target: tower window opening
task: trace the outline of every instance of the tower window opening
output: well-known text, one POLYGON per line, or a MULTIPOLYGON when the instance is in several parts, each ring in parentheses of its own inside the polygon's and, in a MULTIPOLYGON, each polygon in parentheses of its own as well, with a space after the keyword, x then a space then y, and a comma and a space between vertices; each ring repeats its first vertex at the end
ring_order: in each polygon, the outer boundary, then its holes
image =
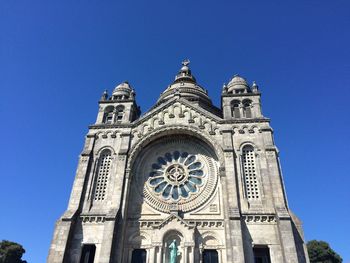
POLYGON ((124 115, 124 107, 118 107, 116 111, 116 121, 117 123, 121 123, 123 119, 124 115))
POLYGON ((244 101, 243 104, 243 114, 245 118, 252 118, 251 103, 251 101, 244 101))
POLYGON ((113 122, 113 107, 109 106, 111 107, 107 107, 105 110, 103 121, 103 123, 110 124, 114 123, 113 122))
POLYGON ((257 177, 255 155, 253 146, 249 145, 247 145, 243 147, 242 154, 242 164, 243 168, 244 180, 246 196, 249 199, 258 199, 260 198, 258 182, 257 177))
POLYGON ((238 101, 232 101, 231 105, 232 117, 235 118, 240 118, 240 102, 238 101))
POLYGON ((97 176, 95 184, 94 196, 94 200, 97 201, 103 201, 105 198, 107 187, 108 180, 110 172, 111 162, 111 152, 110 150, 106 150, 101 153, 97 170, 97 176))

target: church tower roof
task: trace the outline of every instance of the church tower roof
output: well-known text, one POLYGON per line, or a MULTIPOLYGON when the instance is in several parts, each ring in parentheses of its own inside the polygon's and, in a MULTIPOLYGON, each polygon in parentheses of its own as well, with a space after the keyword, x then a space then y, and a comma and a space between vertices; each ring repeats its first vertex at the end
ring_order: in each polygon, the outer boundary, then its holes
POLYGON ((176 76, 174 82, 170 85, 168 87, 160 96, 158 103, 162 103, 176 96, 180 96, 185 98, 191 101, 196 101, 210 105, 211 105, 211 101, 208 96, 207 92, 204 88, 197 84, 196 79, 192 74, 191 70, 190 70, 189 66, 190 60, 186 60, 182 62, 182 66, 180 70, 176 76))
POLYGON ((230 93, 234 93, 235 90, 240 90, 249 91, 249 86, 246 80, 242 77, 237 74, 231 79, 227 86, 229 94, 230 93))

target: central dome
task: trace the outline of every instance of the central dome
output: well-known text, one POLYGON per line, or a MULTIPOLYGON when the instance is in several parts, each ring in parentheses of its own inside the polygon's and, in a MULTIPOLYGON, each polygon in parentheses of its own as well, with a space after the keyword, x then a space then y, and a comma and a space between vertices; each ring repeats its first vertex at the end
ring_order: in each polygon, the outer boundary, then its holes
POLYGON ((170 85, 168 87, 160 96, 158 103, 164 102, 176 96, 180 96, 185 98, 190 101, 196 101, 211 105, 211 101, 205 89, 198 85, 195 78, 192 74, 189 66, 190 60, 186 60, 182 62, 182 66, 179 72, 176 76, 174 82, 170 85))

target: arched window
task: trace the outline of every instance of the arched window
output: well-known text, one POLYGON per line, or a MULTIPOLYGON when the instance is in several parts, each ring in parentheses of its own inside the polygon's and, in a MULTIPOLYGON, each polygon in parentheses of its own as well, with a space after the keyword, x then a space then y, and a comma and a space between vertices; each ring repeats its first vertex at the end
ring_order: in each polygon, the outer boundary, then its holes
POLYGON ((110 124, 114 123, 113 122, 113 108, 114 107, 110 106, 106 108, 104 114, 103 123, 110 124))
POLYGON ((116 110, 116 123, 121 123, 123 119, 124 113, 124 107, 122 106, 118 106, 116 110))
POLYGON ((231 106, 232 116, 234 118, 240 118, 240 101, 235 100, 231 102, 231 106))
POLYGON ((250 100, 245 100, 247 101, 243 101, 243 116, 246 118, 252 118, 252 114, 251 107, 252 104, 250 100))
POLYGON ((95 181, 94 196, 94 200, 97 201, 103 201, 105 198, 110 171, 111 163, 111 151, 109 150, 104 150, 101 154, 98 162, 97 173, 95 181))
POLYGON ((260 197, 259 189, 259 185, 257 177, 256 163, 255 154, 253 146, 249 145, 247 145, 243 147, 242 152, 242 161, 244 180, 246 197, 249 199, 259 199, 260 197))

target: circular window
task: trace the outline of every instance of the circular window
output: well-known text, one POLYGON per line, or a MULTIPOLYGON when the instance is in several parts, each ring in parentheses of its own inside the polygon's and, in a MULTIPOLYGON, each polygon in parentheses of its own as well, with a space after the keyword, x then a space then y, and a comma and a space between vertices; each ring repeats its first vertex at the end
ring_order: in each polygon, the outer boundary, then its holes
POLYGON ((160 156, 157 158, 157 162, 152 164, 152 170, 149 175, 148 183, 155 193, 161 195, 162 198, 167 199, 171 199, 175 201, 188 198, 193 193, 197 193, 203 184, 205 175, 202 162, 194 155, 190 154, 187 152, 174 151, 173 153, 166 152, 165 156, 160 156))
POLYGON ((170 212, 170 206, 176 204, 179 210, 186 212, 194 209, 201 205, 209 199, 216 187, 217 181, 217 162, 214 152, 205 144, 197 139, 187 137, 185 138, 178 137, 159 140, 146 147, 140 154, 135 164, 134 170, 134 175, 139 189, 148 204, 159 211, 166 212, 170 212))

